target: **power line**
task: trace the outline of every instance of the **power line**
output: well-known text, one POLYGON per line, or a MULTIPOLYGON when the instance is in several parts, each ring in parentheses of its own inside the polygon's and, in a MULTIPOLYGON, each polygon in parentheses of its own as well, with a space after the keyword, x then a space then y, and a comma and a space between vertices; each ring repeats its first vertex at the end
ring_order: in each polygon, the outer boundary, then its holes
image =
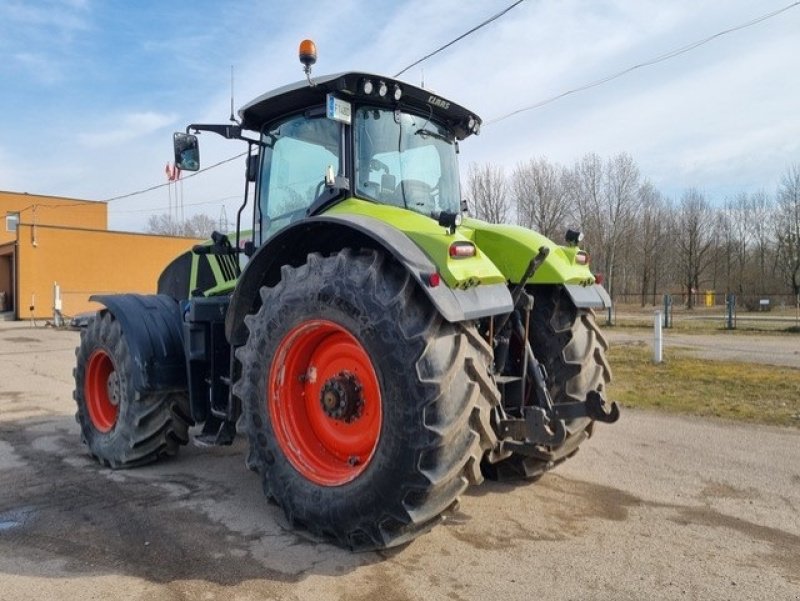
POLYGON ((524 1, 525 0, 517 0, 506 8, 454 39, 439 48, 417 60, 394 75, 393 77, 397 78, 405 72, 449 47, 499 18, 524 1))
MULTIPOLYGON (((183 206, 190 207, 210 204, 223 203, 230 200, 242 199, 242 195, 236 195, 234 196, 230 196, 191 203, 187 203, 183 206)), ((123 214, 142 213, 167 210, 171 207, 162 207, 140 209, 122 210, 117 210, 112 207, 109 212, 115 215, 123 214)))
MULTIPOLYGON (((247 155, 247 151, 223 160, 192 173, 182 178, 184 180, 190 178, 217 167, 247 155)), ((152 186, 148 188, 122 195, 107 199, 105 202, 110 202, 142 194, 171 185, 173 182, 170 181, 162 184, 152 186)))
POLYGON ((513 111, 502 116, 487 121, 485 125, 494 124, 515 115, 544 106, 565 97, 606 83, 638 69, 660 63, 695 49, 723 36, 752 26, 772 18, 799 5, 800 0, 792 3, 782 8, 766 14, 744 23, 670 51, 643 62, 635 65, 613 74, 572 89, 525 107, 513 111))

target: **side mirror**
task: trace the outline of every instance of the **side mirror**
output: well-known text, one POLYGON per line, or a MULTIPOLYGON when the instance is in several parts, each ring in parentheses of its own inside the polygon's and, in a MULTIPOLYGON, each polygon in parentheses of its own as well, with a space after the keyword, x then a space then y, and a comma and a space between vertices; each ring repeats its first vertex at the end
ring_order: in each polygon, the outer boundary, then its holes
POLYGON ((198 171, 200 167, 199 154, 199 146, 197 136, 179 132, 175 132, 173 137, 174 153, 174 160, 175 164, 179 169, 187 171, 198 171))

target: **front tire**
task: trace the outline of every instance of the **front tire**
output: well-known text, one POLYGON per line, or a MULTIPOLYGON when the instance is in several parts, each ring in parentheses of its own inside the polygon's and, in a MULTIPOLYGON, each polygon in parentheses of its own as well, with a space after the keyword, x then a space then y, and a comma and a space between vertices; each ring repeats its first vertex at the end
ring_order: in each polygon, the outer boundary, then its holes
POLYGON ((74 372, 76 386, 73 396, 77 404, 76 421, 80 424, 82 439, 92 456, 102 464, 115 468, 129 468, 152 462, 164 456, 175 455, 180 447, 188 442, 189 414, 188 399, 185 393, 167 392, 141 393, 134 385, 133 371, 135 367, 125 336, 119 323, 109 311, 101 311, 81 333, 81 344, 76 350, 77 363, 74 372))
POLYGON ((469 484, 482 481, 479 465, 483 454, 497 443, 490 425, 490 411, 500 398, 489 375, 490 349, 471 326, 445 322, 406 270, 374 250, 356 254, 347 250, 328 257, 312 254, 300 268, 284 267, 278 285, 261 288, 261 309, 244 319, 249 331, 248 342, 235 353, 242 365, 242 376, 233 389, 244 405, 245 427, 251 446, 248 464, 261 475, 265 494, 281 506, 290 522, 340 545, 360 550, 391 547, 409 541, 429 528, 469 484))

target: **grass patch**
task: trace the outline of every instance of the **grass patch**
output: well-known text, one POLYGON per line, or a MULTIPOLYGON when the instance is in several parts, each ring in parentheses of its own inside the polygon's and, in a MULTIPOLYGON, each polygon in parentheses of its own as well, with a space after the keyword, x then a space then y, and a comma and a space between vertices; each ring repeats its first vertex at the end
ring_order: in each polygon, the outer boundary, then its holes
POLYGON ((651 362, 652 353, 648 347, 637 345, 619 345, 611 348, 610 358, 614 379, 609 388, 609 398, 620 401, 626 406, 659 409, 671 412, 724 418, 777 425, 800 427, 800 369, 744 363, 700 359, 684 351, 671 350, 665 363, 656 365, 651 362))

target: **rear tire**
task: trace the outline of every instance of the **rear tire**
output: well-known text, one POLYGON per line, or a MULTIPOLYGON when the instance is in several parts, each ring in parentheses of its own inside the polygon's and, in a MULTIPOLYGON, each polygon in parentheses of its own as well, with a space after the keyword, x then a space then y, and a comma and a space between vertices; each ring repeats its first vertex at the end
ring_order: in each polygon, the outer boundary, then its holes
MULTIPOLYGON (((604 391, 612 376, 607 359, 608 343, 596 324, 594 312, 590 309, 577 309, 565 289, 560 286, 535 286, 528 290, 533 293, 535 301, 531 317, 530 340, 533 352, 548 373, 547 386, 554 403, 585 401, 587 394, 591 391, 598 391, 605 398, 604 391)), ((539 479, 545 472, 577 453, 579 444, 591 435, 594 422, 588 418, 579 418, 567 422, 568 437, 564 445, 575 445, 575 450, 566 457, 553 463, 517 454, 493 464, 485 462, 482 470, 488 478, 501 481, 524 480, 534 481, 539 479)))
POLYGON ((76 421, 80 424, 82 439, 92 456, 102 464, 115 468, 128 468, 152 462, 166 455, 175 455, 180 447, 188 442, 188 430, 190 423, 187 394, 172 392, 143 394, 135 388, 132 375, 135 368, 126 340, 119 323, 109 311, 101 311, 81 333, 81 344, 76 350, 77 363, 74 372, 76 386, 73 396, 77 404, 76 421))
POLYGON ((472 326, 445 322, 406 270, 374 250, 356 254, 347 249, 326 258, 314 253, 299 268, 284 267, 278 285, 261 288, 261 309, 244 319, 249 331, 248 342, 235 353, 242 365, 242 376, 233 389, 244 405, 244 427, 251 445, 248 464, 261 475, 265 494, 280 505, 291 523, 342 546, 362 550, 397 546, 428 530, 469 484, 481 482, 480 463, 483 454, 497 443, 490 424, 490 409, 499 403, 499 394, 488 373, 492 351, 472 326), (364 392, 334 396, 347 402, 326 404, 326 395, 337 386, 364 392), (364 436, 357 445, 345 436, 350 430, 364 436), (337 355, 328 344, 338 338, 342 351, 337 355))

